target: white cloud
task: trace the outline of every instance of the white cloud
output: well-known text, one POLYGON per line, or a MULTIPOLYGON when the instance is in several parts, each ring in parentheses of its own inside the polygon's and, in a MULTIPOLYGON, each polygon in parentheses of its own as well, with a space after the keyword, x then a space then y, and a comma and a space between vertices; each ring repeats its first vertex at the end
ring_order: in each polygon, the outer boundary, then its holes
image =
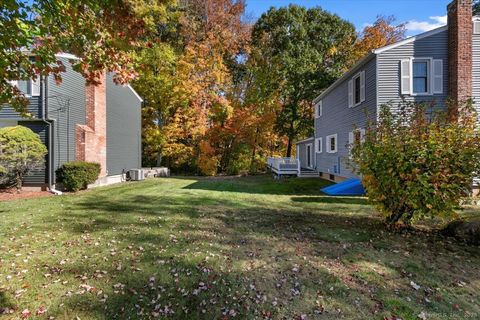
POLYGON ((429 17, 429 21, 421 21, 411 20, 405 23, 406 30, 410 33, 423 32, 429 31, 436 28, 443 26, 447 24, 447 15, 443 16, 433 16, 429 17))

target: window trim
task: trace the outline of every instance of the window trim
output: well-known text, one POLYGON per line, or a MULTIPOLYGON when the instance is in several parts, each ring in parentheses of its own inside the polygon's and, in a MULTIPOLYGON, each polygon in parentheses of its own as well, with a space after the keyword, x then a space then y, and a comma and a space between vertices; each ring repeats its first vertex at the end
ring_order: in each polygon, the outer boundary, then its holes
POLYGON ((327 136, 326 137, 326 152, 332 154, 337 153, 338 151, 338 134, 332 134, 327 136), (331 138, 334 138, 335 140, 335 146, 334 150, 331 150, 331 138))
POLYGON ((37 75, 35 82, 36 81, 38 81, 38 92, 34 93, 33 86, 34 88, 34 79, 22 80, 9 80, 9 82, 12 86, 16 86, 24 95, 27 98, 35 97, 39 97, 41 94, 41 80, 40 75, 37 75), (27 83, 27 91, 29 92, 24 92, 19 89, 18 84, 19 81, 26 81, 27 83))
POLYGON ((320 154, 323 153, 323 144, 322 137, 320 137, 315 139, 315 152, 316 154, 320 154))
POLYGON ((362 101, 361 100, 361 74, 359 71, 353 78, 352 76, 353 86, 353 105, 354 107, 359 105, 362 101), (358 89, 358 94, 359 94, 358 99, 359 102, 356 102, 357 98, 356 93, 357 95, 357 89, 358 89), (358 79, 359 88, 355 85, 357 85, 357 81, 358 79))
POLYGON ((411 89, 410 96, 432 96, 433 94, 433 80, 432 70, 433 58, 431 57, 412 57, 410 60, 410 68, 411 72, 410 81, 410 87, 411 89), (427 62, 427 92, 420 92, 416 93, 415 94, 413 85, 414 75, 413 65, 415 61, 420 62, 427 62))
POLYGON ((350 79, 352 88, 351 87, 352 93, 352 104, 348 107, 352 108, 356 107, 360 105, 364 102, 366 101, 366 86, 365 82, 366 82, 365 70, 361 70, 357 73, 350 79), (356 79, 359 79, 359 101, 357 104, 356 101, 356 79), (363 75, 363 91, 364 89, 363 96, 363 100, 362 97, 362 73, 363 75))
POLYGON ((323 113, 323 102, 321 99, 315 106, 315 118, 319 118, 322 117, 323 113))

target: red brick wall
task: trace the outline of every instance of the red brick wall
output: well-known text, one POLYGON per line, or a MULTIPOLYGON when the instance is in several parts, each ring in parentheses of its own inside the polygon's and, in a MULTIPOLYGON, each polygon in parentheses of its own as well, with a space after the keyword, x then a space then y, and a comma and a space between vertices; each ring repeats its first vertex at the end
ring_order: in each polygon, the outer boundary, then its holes
POLYGON ((448 57, 449 61, 449 97, 456 102, 461 102, 471 98, 472 94, 472 37, 473 33, 472 12, 472 0, 453 0, 448 7, 448 35, 449 53, 448 57))
POLYGON ((105 74, 103 74, 98 85, 86 85, 86 125, 77 125, 76 132, 76 160, 100 163, 101 167, 100 177, 107 176, 106 147, 106 89, 105 74))

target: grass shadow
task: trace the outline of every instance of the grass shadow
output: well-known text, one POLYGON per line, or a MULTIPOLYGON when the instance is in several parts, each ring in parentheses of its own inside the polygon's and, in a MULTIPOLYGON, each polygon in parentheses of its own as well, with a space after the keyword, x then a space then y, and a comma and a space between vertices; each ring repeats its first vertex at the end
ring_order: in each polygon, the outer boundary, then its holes
POLYGON ((308 195, 321 194, 320 189, 333 184, 330 181, 318 178, 305 178, 275 179, 268 175, 261 175, 259 176, 235 177, 223 177, 201 178, 196 178, 196 181, 183 188, 183 189, 228 192, 273 195, 308 195))
POLYGON ((314 203, 335 204, 347 204, 364 205, 368 205, 367 199, 362 197, 342 197, 322 196, 312 196, 308 197, 291 197, 292 202, 309 203, 314 203))

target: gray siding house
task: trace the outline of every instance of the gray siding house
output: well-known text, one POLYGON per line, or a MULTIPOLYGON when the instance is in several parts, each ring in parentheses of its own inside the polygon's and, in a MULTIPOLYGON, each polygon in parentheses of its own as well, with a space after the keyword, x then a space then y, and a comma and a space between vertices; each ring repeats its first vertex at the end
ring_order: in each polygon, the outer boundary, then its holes
POLYGON ((301 168, 318 172, 319 176, 335 181, 357 177, 349 164, 349 145, 356 139, 361 139, 368 119, 376 121, 379 107, 386 104, 394 108, 404 99, 408 101, 423 102, 432 102, 436 108, 444 108, 448 97, 459 102, 472 97, 476 108, 480 112, 480 17, 472 17, 471 1, 455 0, 448 7, 448 21, 447 25, 385 47, 374 50, 360 61, 314 100, 315 111, 314 136, 296 143, 297 155, 301 168))
POLYGON ((14 82, 25 94, 29 100, 28 111, 32 117, 25 119, 6 104, 0 110, 0 127, 23 125, 37 133, 48 149, 44 168, 33 173, 25 178, 24 185, 32 187, 53 188, 55 184, 55 170, 68 161, 81 160, 100 163, 102 168, 98 183, 120 182, 123 171, 141 167, 141 110, 142 100, 136 92, 129 86, 115 85, 112 74, 105 74, 98 86, 87 85, 83 76, 73 70, 70 61, 78 58, 69 54, 60 54, 56 56, 65 65, 66 70, 62 75, 62 84, 57 84, 51 75, 31 81, 20 81, 14 82))

